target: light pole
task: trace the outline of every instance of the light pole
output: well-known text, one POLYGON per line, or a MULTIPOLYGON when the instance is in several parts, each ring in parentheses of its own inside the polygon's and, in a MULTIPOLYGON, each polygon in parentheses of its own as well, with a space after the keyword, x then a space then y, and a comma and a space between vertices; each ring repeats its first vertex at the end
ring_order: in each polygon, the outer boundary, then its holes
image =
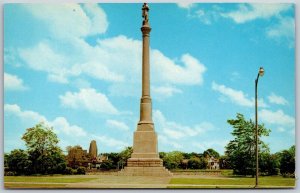
POLYGON ((259 71, 257 75, 257 78, 255 80, 255 136, 256 144, 255 148, 256 146, 255 152, 256 150, 256 177, 255 188, 259 187, 258 186, 258 114, 257 109, 258 105, 257 100, 257 89, 259 77, 264 75, 264 71, 263 67, 260 67, 259 71))

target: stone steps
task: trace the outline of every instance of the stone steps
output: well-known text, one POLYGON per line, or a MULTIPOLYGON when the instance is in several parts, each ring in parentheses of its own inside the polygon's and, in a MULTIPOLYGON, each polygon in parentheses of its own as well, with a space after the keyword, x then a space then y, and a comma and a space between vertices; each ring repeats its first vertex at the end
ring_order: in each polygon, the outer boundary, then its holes
POLYGON ((169 170, 162 166, 158 167, 126 167, 120 171, 119 170, 118 175, 123 176, 173 176, 173 175, 169 170))

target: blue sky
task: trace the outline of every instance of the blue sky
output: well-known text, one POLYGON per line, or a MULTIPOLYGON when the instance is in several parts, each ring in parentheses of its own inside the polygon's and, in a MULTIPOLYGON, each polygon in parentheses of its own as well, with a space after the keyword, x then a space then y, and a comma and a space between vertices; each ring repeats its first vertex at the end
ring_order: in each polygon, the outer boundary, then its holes
MULTIPOLYGON (((260 66, 264 67, 265 75, 259 79, 259 121, 271 130, 270 136, 263 138, 269 145, 271 152, 276 152, 295 144, 295 25, 293 4, 167 4, 151 3, 150 8, 150 23, 152 30, 150 35, 151 95, 153 102, 153 118, 158 135, 159 151, 169 151, 202 152, 208 148, 213 148, 223 155, 226 144, 232 139, 232 129, 226 121, 235 117, 238 112, 244 114, 247 119, 254 119, 254 82, 260 66)), ((8 152, 16 148, 25 148, 21 138, 26 129, 42 121, 53 127, 59 138, 61 147, 78 144, 87 149, 91 140, 96 140, 100 153, 113 151, 117 152, 132 144, 132 139, 139 117, 139 103, 141 95, 141 3, 129 4, 5 4, 4 9, 4 151, 8 152)))

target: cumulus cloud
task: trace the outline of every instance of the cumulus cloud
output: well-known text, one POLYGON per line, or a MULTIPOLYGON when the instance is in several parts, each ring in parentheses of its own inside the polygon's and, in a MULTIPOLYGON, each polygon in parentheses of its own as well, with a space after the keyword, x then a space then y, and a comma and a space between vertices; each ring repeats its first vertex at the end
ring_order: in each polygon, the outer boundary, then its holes
POLYGON ((277 94, 271 93, 272 94, 268 96, 268 99, 270 103, 281 105, 285 105, 289 104, 288 102, 284 97, 276 95, 277 94))
POLYGON ((57 117, 52 121, 47 120, 46 117, 38 113, 38 112, 26 110, 22 110, 21 107, 16 104, 5 104, 4 107, 4 112, 6 116, 11 116, 19 118, 22 121, 28 123, 25 125, 29 125, 31 127, 40 122, 43 122, 48 125, 54 128, 54 131, 58 133, 62 132, 63 133, 69 136, 85 136, 87 135, 86 131, 82 128, 76 125, 72 125, 68 122, 66 118, 62 117, 57 117))
MULTIPOLYGON (((222 96, 226 97, 228 99, 232 102, 238 105, 248 107, 253 107, 254 105, 254 99, 249 99, 247 95, 244 92, 227 87, 224 85, 220 85, 214 82, 212 82, 212 90, 216 91, 222 94, 222 96)), ((261 107, 267 107, 267 103, 266 105, 263 99, 258 99, 258 105, 261 107)))
POLYGON ((263 122, 264 122, 277 125, 293 127, 295 126, 295 118, 291 116, 286 114, 281 110, 273 111, 265 109, 263 109, 259 111, 259 116, 262 121, 263 122))
POLYGON ((129 131, 129 127, 123 122, 115 120, 112 120, 110 119, 106 121, 106 126, 110 129, 114 129, 114 130, 116 129, 122 131, 129 131))
POLYGON ((23 121, 29 121, 31 125, 32 124, 35 124, 41 122, 47 122, 47 119, 43 116, 36 112, 32 111, 26 111, 21 110, 21 108, 16 104, 5 104, 4 107, 4 111, 5 115, 10 116, 15 116, 19 118, 23 121))
MULTIPOLYGON (((142 42, 138 40, 121 35, 109 38, 99 38, 94 45, 89 44, 84 38, 88 36, 98 34, 105 33, 108 27, 107 16, 100 6, 96 4, 87 4, 83 5, 75 4, 68 4, 56 5, 47 4, 43 5, 24 5, 23 7, 39 20, 46 24, 51 32, 51 41, 44 39, 34 46, 26 48, 18 49, 18 53, 21 60, 31 69, 38 71, 46 72, 49 81, 66 84, 80 79, 84 76, 110 83, 108 89, 112 95, 131 95, 136 96, 139 87, 141 74, 142 42)), ((178 59, 171 59, 164 55, 161 51, 154 49, 150 49, 151 65, 151 77, 152 85, 155 86, 154 93, 163 94, 168 97, 181 92, 175 85, 203 85, 203 78, 206 68, 199 60, 188 53, 183 54, 178 59), (165 85, 169 85, 167 89, 165 85)), ((84 88, 89 87, 89 83, 81 84, 82 82, 77 84, 79 88, 84 88)))
POLYGON ((61 131, 65 134, 71 136, 85 136, 87 135, 86 131, 82 128, 76 125, 70 125, 70 123, 65 119, 67 118, 61 117, 57 117, 50 123, 53 127, 55 129, 59 132, 61 131))
POLYGON ((88 110, 88 111, 101 113, 108 114, 116 114, 120 113, 118 111, 112 104, 106 96, 106 95, 96 91, 95 89, 91 88, 83 88, 78 92, 67 92, 63 95, 59 96, 61 103, 64 107, 66 107, 74 109, 81 109, 88 110))
MULTIPOLYGON (((31 69, 47 72, 49 80, 61 83, 68 83, 70 78, 75 77, 79 77, 83 75, 87 75, 93 78, 111 83, 111 90, 113 94, 117 94, 121 87, 132 88, 137 88, 140 83, 141 65, 141 49, 142 45, 141 41, 128 38, 125 36, 121 35, 116 37, 103 39, 99 40, 96 46, 92 46, 88 44, 83 40, 77 39, 71 42, 66 42, 66 49, 58 50, 49 42, 44 41, 33 47, 20 50, 20 56, 31 69)), ((151 49, 150 53, 151 61, 151 77, 152 83, 158 87, 162 85, 167 85, 171 88, 172 85, 199 85, 203 84, 203 78, 206 68, 200 61, 189 54, 183 54, 177 62, 169 58, 158 50, 151 49)), ((168 95, 179 93, 179 90, 174 88, 168 90, 168 95)), ((162 88, 157 91, 162 93, 162 88)))
POLYGON ((166 119, 162 112, 158 110, 154 110, 153 115, 153 119, 157 127, 161 129, 161 135, 168 136, 168 138, 175 139, 181 139, 189 137, 193 137, 204 133, 209 130, 213 129, 214 127, 213 125, 209 123, 204 123, 206 122, 196 125, 192 126, 192 127, 184 125, 174 122, 166 120, 166 119))
POLYGON ((111 137, 104 135, 101 136, 93 135, 93 139, 94 138, 98 140, 99 140, 99 141, 102 146, 106 146, 115 148, 119 150, 123 149, 128 146, 130 145, 128 143, 111 137))
POLYGON ((57 38, 61 38, 84 37, 89 35, 100 34, 105 32, 108 27, 108 22, 104 10, 96 4, 88 4, 82 5, 69 3, 69 4, 25 4, 22 6, 31 13, 35 17, 40 20, 44 22, 48 25, 51 32, 57 38))
POLYGON ((71 66, 68 66, 68 62, 66 57, 60 54, 55 53, 46 42, 40 42, 40 43, 33 47, 34 48, 20 49, 19 53, 21 58, 28 66, 30 68, 34 70, 39 71, 47 72, 48 74, 48 79, 53 81, 55 82, 64 83, 68 83, 66 76, 72 74, 76 73, 75 71, 71 69, 71 66))
POLYGON ((18 76, 7 73, 4 72, 4 89, 7 90, 16 91, 20 91, 28 89, 27 86, 24 85, 23 80, 18 77, 18 76))
POLYGON ((256 19, 267 19, 272 17, 277 16, 282 12, 289 10, 292 6, 291 4, 285 4, 281 3, 283 4, 240 4, 238 10, 236 10, 226 13, 222 13, 221 16, 232 19, 234 21, 239 24, 245 23, 256 19))
POLYGON ((164 54, 157 50, 152 50, 151 58, 153 58, 152 63, 154 70, 153 68, 153 73, 156 77, 159 80, 163 82, 168 83, 187 85, 199 85, 203 84, 203 75, 206 70, 206 67, 199 61, 195 58, 189 54, 183 54, 180 59, 180 61, 181 65, 176 64, 174 61, 163 55, 164 54))

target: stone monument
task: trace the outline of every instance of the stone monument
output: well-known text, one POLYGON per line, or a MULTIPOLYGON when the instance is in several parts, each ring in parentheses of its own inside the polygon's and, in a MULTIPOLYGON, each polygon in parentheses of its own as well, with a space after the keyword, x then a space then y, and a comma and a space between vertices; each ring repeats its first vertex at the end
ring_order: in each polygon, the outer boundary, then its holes
POLYGON ((136 131, 134 132, 133 143, 133 152, 131 156, 127 161, 127 165, 124 169, 119 172, 119 175, 149 176, 171 176, 172 173, 163 167, 163 161, 159 157, 157 143, 157 135, 154 129, 154 124, 152 120, 152 104, 150 94, 150 75, 149 52, 149 41, 151 28, 149 24, 149 9, 148 4, 144 3, 142 8, 142 12, 143 22, 141 29, 143 38, 142 55, 142 95, 140 105, 140 119, 138 123, 136 131))
POLYGON ((97 158, 98 155, 96 142, 97 141, 93 140, 90 142, 89 151, 89 153, 92 159, 93 158, 97 158))

